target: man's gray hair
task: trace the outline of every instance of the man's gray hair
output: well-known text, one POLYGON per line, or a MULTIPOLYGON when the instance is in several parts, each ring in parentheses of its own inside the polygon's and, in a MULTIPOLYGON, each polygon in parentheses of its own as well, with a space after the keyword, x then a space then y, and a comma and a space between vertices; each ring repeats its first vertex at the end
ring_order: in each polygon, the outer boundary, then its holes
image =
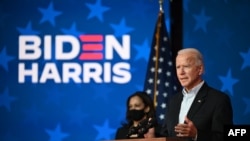
POLYGON ((197 66, 198 65, 204 65, 203 58, 203 56, 200 52, 200 51, 195 48, 186 48, 179 50, 177 55, 185 53, 190 53, 194 55, 193 57, 195 58, 197 66))

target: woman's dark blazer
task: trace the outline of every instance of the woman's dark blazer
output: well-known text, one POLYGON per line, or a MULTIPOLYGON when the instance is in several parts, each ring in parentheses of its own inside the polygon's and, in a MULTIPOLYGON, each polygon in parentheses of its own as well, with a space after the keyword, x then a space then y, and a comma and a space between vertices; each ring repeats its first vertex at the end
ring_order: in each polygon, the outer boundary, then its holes
MULTIPOLYGON (((128 139, 127 135, 129 131, 129 127, 125 125, 124 125, 120 127, 119 127, 116 132, 115 137, 116 140, 121 139, 128 139)), ((154 127, 155 129, 155 135, 156 137, 160 137, 159 133, 161 132, 161 126, 162 125, 158 124, 154 127)), ((143 136, 139 136, 138 138, 137 136, 137 139, 141 138, 145 138, 143 136)))

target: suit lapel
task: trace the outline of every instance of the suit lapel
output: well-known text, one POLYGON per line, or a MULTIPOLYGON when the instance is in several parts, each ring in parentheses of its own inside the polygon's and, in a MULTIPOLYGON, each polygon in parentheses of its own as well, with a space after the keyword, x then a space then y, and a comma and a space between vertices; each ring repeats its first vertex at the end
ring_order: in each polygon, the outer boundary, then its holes
POLYGON ((205 100, 207 93, 207 89, 208 87, 206 83, 204 83, 204 84, 198 92, 197 95, 194 100, 191 106, 187 115, 189 118, 189 119, 193 119, 192 118, 199 109, 203 104, 205 101, 205 100))
POLYGON ((177 100, 173 103, 176 105, 173 105, 177 108, 176 109, 173 115, 175 118, 172 118, 176 120, 174 122, 175 124, 179 123, 179 115, 181 104, 183 97, 183 96, 182 92, 180 92, 176 95, 178 95, 177 100))

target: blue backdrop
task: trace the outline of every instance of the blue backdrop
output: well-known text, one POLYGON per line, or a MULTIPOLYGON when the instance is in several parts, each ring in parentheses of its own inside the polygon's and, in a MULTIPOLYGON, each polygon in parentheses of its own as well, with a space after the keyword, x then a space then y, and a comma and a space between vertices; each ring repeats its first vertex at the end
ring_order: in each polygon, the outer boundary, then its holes
MULTIPOLYGON (((0 7, 0 141, 93 141, 114 139, 115 131, 124 119, 125 103, 128 96, 135 91, 143 89, 144 81, 153 33, 159 10, 158 0, 63 0, 22 0, 1 0, 0 7), (94 44, 94 49, 86 45, 90 43, 94 44), (91 59, 84 58, 85 54, 91 59)), ((248 92, 250 75, 250 40, 249 36, 250 30, 250 2, 246 0, 210 0, 183 0, 183 47, 194 47, 199 49, 204 55, 206 67, 205 80, 212 86, 223 91, 229 95, 232 101, 234 113, 234 123, 239 124, 250 124, 250 97, 248 92)), ((169 12, 168 1, 163 2, 167 26, 169 30, 169 12)))

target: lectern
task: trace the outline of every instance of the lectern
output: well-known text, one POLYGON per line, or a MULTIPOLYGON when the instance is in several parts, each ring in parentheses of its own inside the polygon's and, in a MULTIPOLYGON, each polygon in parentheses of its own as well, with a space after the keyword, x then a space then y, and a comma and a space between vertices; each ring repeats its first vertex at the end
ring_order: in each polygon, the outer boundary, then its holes
POLYGON ((167 138, 157 138, 143 139, 126 139, 112 140, 108 140, 111 141, 188 141, 182 138, 178 138, 172 137, 174 138, 170 137, 165 137, 167 138))

